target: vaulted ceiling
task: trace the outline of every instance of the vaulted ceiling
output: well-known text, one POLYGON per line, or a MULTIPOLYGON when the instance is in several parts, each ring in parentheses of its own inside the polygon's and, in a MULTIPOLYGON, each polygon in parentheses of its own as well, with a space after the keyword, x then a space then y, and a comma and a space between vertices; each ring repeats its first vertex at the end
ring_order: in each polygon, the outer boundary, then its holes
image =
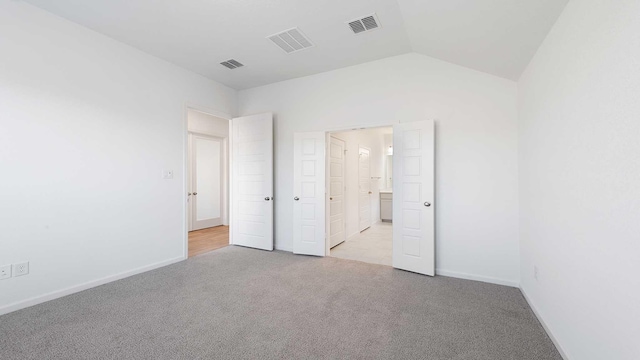
POLYGON ((237 89, 244 89, 331 70, 410 52, 415 52, 516 81, 568 1, 567 0, 184 0, 25 0, 34 5, 175 64, 237 89), (285 53, 266 37, 295 27, 309 38, 314 46, 297 52, 285 53), (347 22, 376 13, 381 28, 357 34, 350 29, 347 22), (231 70, 219 64, 230 59, 238 60, 246 66, 231 70))

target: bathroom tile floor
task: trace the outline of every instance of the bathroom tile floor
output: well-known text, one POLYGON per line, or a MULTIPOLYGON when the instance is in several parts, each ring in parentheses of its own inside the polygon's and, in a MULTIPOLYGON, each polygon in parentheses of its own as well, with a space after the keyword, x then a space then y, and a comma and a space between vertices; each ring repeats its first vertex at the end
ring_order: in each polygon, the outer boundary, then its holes
POLYGON ((387 222, 379 222, 374 224, 366 230, 356 235, 351 237, 344 242, 331 249, 330 256, 338 258, 361 261, 362 262, 392 266, 392 224, 387 222))

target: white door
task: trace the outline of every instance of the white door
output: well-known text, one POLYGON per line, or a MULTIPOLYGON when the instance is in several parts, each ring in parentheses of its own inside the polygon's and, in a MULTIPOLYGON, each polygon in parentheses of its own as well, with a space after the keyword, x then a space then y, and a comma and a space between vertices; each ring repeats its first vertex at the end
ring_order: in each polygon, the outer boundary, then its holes
POLYGON ((358 167, 359 185, 359 230, 363 231, 367 229, 371 226, 371 193, 372 195, 371 186, 370 161, 370 152, 369 148, 359 147, 359 163, 358 167))
POLYGON ((222 193, 223 139, 214 137, 196 134, 190 134, 190 155, 191 159, 190 190, 191 199, 190 203, 191 209, 191 230, 195 230, 222 225, 222 193))
POLYGON ((293 253, 298 254, 324 256, 326 247, 325 232, 325 132, 310 132, 308 133, 294 133, 294 187, 294 196, 292 200, 294 209, 293 224, 293 253))
POLYGON ((231 166, 232 170, 231 189, 231 205, 230 238, 233 244, 267 250, 273 250, 273 122, 271 113, 235 118, 231 121, 232 141, 231 166))
POLYGON ((393 184, 393 250, 392 261, 393 267, 427 275, 435 275, 434 206, 434 124, 433 120, 426 120, 394 125, 393 134, 394 153, 393 166, 394 179, 393 184))
POLYGON ((345 141, 331 135, 328 155, 329 161, 329 217, 330 227, 329 225, 330 248, 335 246, 345 241, 346 237, 345 224, 345 141))

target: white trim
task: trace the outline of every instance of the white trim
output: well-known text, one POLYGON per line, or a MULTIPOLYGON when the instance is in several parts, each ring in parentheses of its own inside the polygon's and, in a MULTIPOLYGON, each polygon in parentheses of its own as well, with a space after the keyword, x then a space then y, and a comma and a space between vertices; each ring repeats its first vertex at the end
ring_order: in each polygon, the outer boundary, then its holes
POLYGON ((218 111, 214 109, 203 106, 198 105, 187 102, 185 105, 186 112, 189 109, 209 115, 221 118, 227 120, 232 120, 233 117, 230 114, 218 111))
POLYGON ((228 138, 228 134, 224 134, 215 132, 212 132, 200 130, 188 130, 188 132, 194 135, 203 136, 213 137, 215 138, 226 139, 228 138))
POLYGON ((519 288, 524 298, 528 304, 534 314, 546 332, 549 337, 564 360, 569 360, 569 358, 557 339, 553 334, 541 315, 535 306, 522 287, 519 288))
POLYGON ((381 123, 367 124, 358 125, 354 125, 348 126, 344 125, 318 131, 324 131, 329 133, 340 132, 352 131, 367 130, 376 128, 387 127, 394 127, 392 126, 399 123, 397 122, 390 123, 388 122, 381 123))
POLYGON ((508 280, 490 277, 479 275, 475 275, 471 274, 452 271, 441 269, 436 269, 436 275, 458 278, 462 279, 478 281, 500 285, 508 286, 512 287, 519 288, 519 282, 515 281, 508 280))
POLYGON ((0 315, 2 315, 15 311, 39 304, 79 292, 138 274, 183 261, 183 256, 163 261, 137 268, 84 283, 66 288, 61 290, 58 290, 7 305, 0 308, 0 315))

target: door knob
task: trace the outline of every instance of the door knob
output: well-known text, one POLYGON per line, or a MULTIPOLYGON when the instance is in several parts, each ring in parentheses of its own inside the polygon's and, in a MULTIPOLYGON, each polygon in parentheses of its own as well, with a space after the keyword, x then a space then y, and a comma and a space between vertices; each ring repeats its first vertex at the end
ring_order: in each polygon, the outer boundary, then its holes
POLYGON ((295 196, 297 197, 294 197, 294 200, 297 201, 299 200, 299 197, 295 196))
POLYGON ((270 199, 270 197, 265 197, 265 201, 269 201, 270 199))
POLYGON ((193 194, 194 196, 197 195, 197 192, 194 192, 193 194))
POLYGON ((192 194, 193 193, 188 193, 188 196, 191 196, 192 194))
POLYGON ((333 200, 332 196, 331 198, 330 196, 330 200, 333 200))
POLYGON ((372 194, 371 190, 370 192, 369 190, 368 194, 372 194))
POLYGON ((432 205, 428 202, 424 202, 424 206, 429 207, 432 205))

